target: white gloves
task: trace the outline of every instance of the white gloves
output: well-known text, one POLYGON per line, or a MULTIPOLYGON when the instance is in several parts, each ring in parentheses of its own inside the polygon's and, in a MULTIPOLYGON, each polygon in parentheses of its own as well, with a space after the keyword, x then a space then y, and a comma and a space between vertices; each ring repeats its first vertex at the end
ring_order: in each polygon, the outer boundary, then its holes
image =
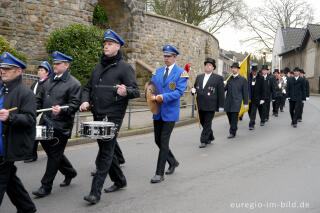
POLYGON ((244 109, 247 109, 248 107, 248 105, 244 105, 244 109))
POLYGON ((227 83, 227 81, 224 81, 224 85, 228 84, 227 83))
POLYGON ((309 101, 309 99, 311 98, 307 97, 306 100, 309 101))
POLYGON ((265 101, 264 100, 260 100, 260 105, 265 103, 265 101))
POLYGON ((272 102, 275 102, 275 99, 273 99, 272 102))
POLYGON ((219 108, 219 112, 223 112, 224 110, 224 108, 219 108))
POLYGON ((194 88, 192 88, 191 91, 192 94, 195 94, 196 93, 196 89, 194 88))

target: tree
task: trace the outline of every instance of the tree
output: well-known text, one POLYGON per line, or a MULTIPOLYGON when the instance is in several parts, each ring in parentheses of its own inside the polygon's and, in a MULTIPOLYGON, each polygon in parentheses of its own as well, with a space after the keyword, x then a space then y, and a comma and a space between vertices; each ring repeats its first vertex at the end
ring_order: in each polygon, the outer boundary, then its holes
POLYGON ((275 35, 279 26, 283 28, 292 27, 305 27, 307 23, 312 22, 314 12, 312 7, 308 4, 306 0, 266 0, 263 6, 251 9, 247 15, 243 17, 246 22, 247 27, 254 35, 242 42, 247 42, 251 45, 257 45, 262 46, 269 53, 272 49, 273 43, 275 35))
POLYGON ((150 10, 160 15, 166 16, 189 23, 197 26, 201 26, 208 30, 209 32, 214 33, 218 31, 222 27, 228 24, 233 23, 238 23, 240 17, 242 17, 242 10, 244 5, 243 0, 150 0, 148 6, 150 10))

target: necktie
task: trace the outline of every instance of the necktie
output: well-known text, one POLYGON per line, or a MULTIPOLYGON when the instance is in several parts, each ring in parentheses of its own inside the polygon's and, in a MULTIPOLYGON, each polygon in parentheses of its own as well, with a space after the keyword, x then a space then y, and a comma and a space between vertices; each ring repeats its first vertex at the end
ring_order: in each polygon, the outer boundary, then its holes
POLYGON ((163 79, 163 82, 165 82, 168 76, 168 74, 169 68, 167 66, 166 69, 163 79))

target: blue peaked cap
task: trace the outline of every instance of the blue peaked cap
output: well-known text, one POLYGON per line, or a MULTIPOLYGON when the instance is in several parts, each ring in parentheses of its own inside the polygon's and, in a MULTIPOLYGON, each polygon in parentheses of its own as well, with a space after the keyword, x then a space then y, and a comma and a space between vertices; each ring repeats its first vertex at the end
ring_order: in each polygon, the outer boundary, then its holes
POLYGON ((123 46, 125 44, 121 37, 113 31, 109 29, 104 33, 104 41, 109 40, 117 43, 121 45, 119 46, 123 46))
POLYGON ((40 63, 39 68, 42 67, 46 69, 49 73, 50 74, 53 72, 51 67, 49 63, 46 61, 44 61, 40 63))
POLYGON ((15 57, 9 53, 8 52, 5 52, 1 55, 1 59, 0 68, 10 68, 15 67, 23 69, 25 69, 27 66, 24 62, 15 57))
POLYGON ((56 64, 64 62, 66 62, 70 63, 72 61, 72 57, 66 55, 58 51, 56 51, 52 53, 52 58, 53 56, 54 62, 52 63, 56 64))
POLYGON ((167 45, 169 44, 165 45, 164 45, 163 49, 162 49, 164 53, 164 56, 175 56, 180 54, 180 53, 176 48, 171 45, 167 45))

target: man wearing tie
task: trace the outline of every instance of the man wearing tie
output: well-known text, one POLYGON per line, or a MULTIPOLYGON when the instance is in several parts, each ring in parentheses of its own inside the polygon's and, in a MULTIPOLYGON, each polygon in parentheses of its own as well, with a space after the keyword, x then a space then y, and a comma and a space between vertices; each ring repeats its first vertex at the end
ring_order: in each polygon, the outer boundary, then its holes
POLYGON ((184 69, 176 65, 177 56, 179 55, 179 51, 174 47, 170 45, 165 45, 163 48, 165 66, 160 67, 153 73, 152 80, 159 90, 159 95, 153 97, 154 102, 161 103, 160 112, 153 116, 154 122, 154 133, 156 145, 160 148, 159 152, 156 172, 154 176, 151 180, 151 183, 158 183, 164 180, 164 173, 166 161, 169 163, 169 168, 166 172, 167 175, 173 174, 176 167, 178 167, 179 163, 169 148, 169 144, 170 136, 174 127, 175 122, 179 120, 180 104, 180 99, 186 89, 188 74, 184 69))
POLYGON ((205 73, 197 76, 194 86, 192 89, 192 94, 197 93, 197 103, 200 121, 203 128, 200 139, 200 144, 199 148, 205 148, 209 144, 215 139, 213 135, 212 126, 212 121, 214 117, 216 111, 223 111, 225 95, 224 94, 224 87, 223 80, 222 76, 218 75, 212 72, 216 69, 215 60, 211 58, 207 58, 204 62, 205 69, 205 73))

